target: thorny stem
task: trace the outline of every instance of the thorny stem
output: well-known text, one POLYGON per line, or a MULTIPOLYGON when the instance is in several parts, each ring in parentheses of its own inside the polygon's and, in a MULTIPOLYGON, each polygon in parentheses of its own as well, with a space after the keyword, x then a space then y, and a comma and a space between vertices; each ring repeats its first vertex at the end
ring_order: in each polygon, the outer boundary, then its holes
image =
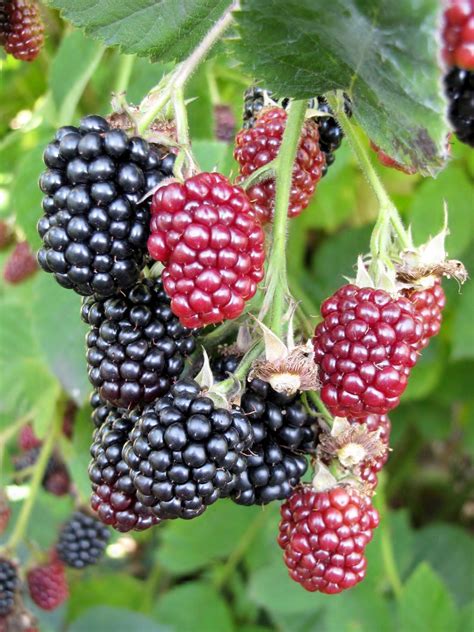
POLYGON ((402 590, 402 583, 396 563, 395 558, 389 522, 387 518, 388 509, 387 508, 385 493, 385 476, 382 471, 379 475, 379 484, 375 501, 381 517, 383 525, 381 529, 381 540, 382 556, 385 570, 393 592, 396 598, 400 597, 402 590))
POLYGON ((58 405, 53 423, 47 436, 42 446, 37 463, 35 465, 30 487, 29 494, 23 504, 13 531, 6 545, 6 549, 14 550, 24 536, 35 501, 46 471, 47 465, 57 439, 61 430, 63 415, 63 405, 58 405))
POLYGON ((278 158, 275 159, 259 168, 256 170, 238 185, 244 189, 248 189, 250 187, 259 183, 275 177, 278 164, 278 158))
POLYGON ((215 385, 212 390, 222 395, 225 395, 230 392, 235 385, 236 381, 244 382, 247 375, 253 363, 261 354, 264 348, 263 341, 259 341, 247 351, 240 362, 237 368, 231 377, 215 385))
POLYGON ((173 91, 182 89, 200 63, 207 55, 210 50, 231 24, 233 18, 232 11, 237 8, 237 1, 235 1, 214 24, 202 40, 185 61, 178 65, 175 70, 166 77, 165 82, 160 82, 159 86, 148 95, 142 103, 140 107, 142 114, 138 120, 138 129, 139 133, 143 133, 160 113, 172 97, 173 91))
POLYGON ((199 170, 192 155, 186 106, 185 103, 183 89, 179 88, 174 90, 172 99, 175 117, 177 140, 184 155, 185 163, 185 177, 189 177, 199 170))
POLYGON ((371 240, 371 252, 373 259, 381 259, 388 263, 390 262, 389 254, 390 240, 390 226, 397 237, 398 243, 402 250, 408 249, 410 245, 410 239, 397 210, 387 193, 368 156, 367 152, 344 109, 344 97, 342 91, 327 95, 327 100, 336 117, 354 152, 362 170, 379 203, 379 211, 377 221, 373 230, 371 240))
POLYGON ((301 134, 307 104, 305 100, 291 102, 282 142, 279 151, 277 161, 275 206, 273 219, 272 244, 267 262, 267 274, 266 278, 267 296, 265 302, 268 306, 268 310, 265 320, 270 329, 281 338, 283 329, 283 321, 286 298, 289 294, 287 278, 286 257, 286 246, 288 214, 294 163, 301 134))

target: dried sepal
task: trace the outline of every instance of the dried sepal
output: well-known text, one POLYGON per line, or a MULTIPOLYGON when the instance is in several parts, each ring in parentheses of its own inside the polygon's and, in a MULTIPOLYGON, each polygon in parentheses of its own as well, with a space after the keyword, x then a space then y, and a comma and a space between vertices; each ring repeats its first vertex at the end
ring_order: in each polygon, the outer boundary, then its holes
POLYGON ((337 486, 338 482, 336 478, 327 467, 326 465, 319 461, 315 462, 314 475, 311 484, 315 491, 319 492, 323 492, 333 488, 337 486))
POLYGON ((322 433, 319 438, 318 455, 323 462, 330 462, 336 459, 344 468, 357 473, 357 468, 362 464, 371 463, 384 454, 388 448, 380 439, 379 431, 369 432, 365 424, 351 424, 344 418, 336 418, 331 433, 322 433))

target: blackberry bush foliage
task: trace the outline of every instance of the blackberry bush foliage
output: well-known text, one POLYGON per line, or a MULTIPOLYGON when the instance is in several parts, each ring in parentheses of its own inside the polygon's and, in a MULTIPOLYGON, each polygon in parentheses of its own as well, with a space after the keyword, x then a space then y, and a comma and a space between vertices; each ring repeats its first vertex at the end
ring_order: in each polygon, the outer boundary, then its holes
MULTIPOLYGON (((412 506, 412 523, 423 526, 425 504, 433 516, 469 522, 473 505, 458 492, 470 479, 465 428, 472 403, 468 397, 451 402, 452 384, 461 393, 474 354, 468 334, 472 297, 449 289, 446 279, 467 280, 463 262, 448 258, 448 248, 459 258, 468 247, 469 156, 453 141, 453 182, 444 175, 426 186, 418 176, 435 176, 446 165, 449 123, 460 141, 473 145, 472 1, 450 0, 437 17, 434 2, 374 3, 312 3, 287 0, 271 12, 258 0, 230 3, 203 16, 202 1, 190 0, 174 13, 170 3, 149 3, 146 12, 127 2, 112 10, 110 2, 50 0, 40 7, 34 0, 0 1, 0 44, 20 60, 34 60, 45 41, 46 50, 33 65, 4 57, 8 99, 3 99, 7 155, 0 168, 0 246, 3 284, 0 293, 0 460, 6 463, 0 513, 0 632, 32 632, 38 627, 28 609, 54 610, 59 627, 90 627, 92 611, 109 592, 129 627, 150 627, 136 611, 141 604, 166 627, 185 629, 188 611, 211 608, 215 629, 229 629, 228 605, 237 628, 281 620, 272 600, 289 578, 275 572, 269 536, 278 541, 291 579, 310 592, 337 594, 365 580, 368 557, 377 558, 370 607, 345 609, 329 598, 318 603, 316 627, 383 629, 373 613, 391 612, 403 630, 411 628, 411 598, 423 589, 439 596, 436 618, 445 601, 452 620, 453 600, 442 595, 443 564, 432 578, 426 565, 400 580, 389 531, 413 548, 408 557, 417 561, 434 535, 444 551, 454 546, 436 533, 403 537, 410 521, 396 518, 366 553, 379 519, 372 497, 390 519, 393 507, 412 506), (403 201, 403 218, 377 175, 378 162, 416 177, 384 172, 395 199, 403 201), (442 456, 444 492, 432 491, 434 452, 442 456), (244 126, 235 136, 235 113, 244 106, 244 126), (218 55, 198 68, 219 40, 218 55), (445 196, 450 205, 441 229, 442 201, 445 196), (228 26, 233 45, 223 54, 228 26), (63 28, 63 16, 81 29, 63 28), (101 561, 107 573, 88 569, 101 561), (421 447, 432 427, 435 440, 421 447), (59 609, 71 590, 72 605, 59 609), (77 595, 88 594, 87 610, 77 595), (462 484, 450 471, 463 471, 462 484), (322 178, 339 154, 329 178, 322 178), (454 227, 448 241, 448 215, 454 227), (133 576, 124 584, 121 570, 133 576)), ((425 608, 420 615, 427 628, 444 627, 425 608)), ((344 604, 357 604, 358 590, 344 604)), ((454 625, 463 627, 465 610, 454 625)))
POLYGON ((82 319, 92 327, 87 336, 89 379, 104 401, 126 408, 147 403, 166 393, 172 383, 183 371, 185 357, 194 350, 195 344, 192 333, 181 325, 170 309, 169 300, 164 292, 160 281, 147 280, 137 284, 126 293, 110 299, 98 299, 94 296, 84 300, 82 308, 82 319))
POLYGON ((102 117, 90 115, 83 118, 78 127, 68 126, 60 128, 44 153, 44 162, 48 169, 41 175, 40 186, 45 196, 43 200, 44 215, 38 223, 38 231, 44 243, 37 256, 42 269, 53 274, 58 283, 83 295, 111 296, 122 290, 130 288, 137 282, 146 257, 146 243, 149 232, 149 210, 147 201, 142 201, 144 194, 172 174, 173 156, 164 154, 162 150, 152 148, 148 142, 139 136, 128 137, 123 130, 111 128, 108 122, 102 117))

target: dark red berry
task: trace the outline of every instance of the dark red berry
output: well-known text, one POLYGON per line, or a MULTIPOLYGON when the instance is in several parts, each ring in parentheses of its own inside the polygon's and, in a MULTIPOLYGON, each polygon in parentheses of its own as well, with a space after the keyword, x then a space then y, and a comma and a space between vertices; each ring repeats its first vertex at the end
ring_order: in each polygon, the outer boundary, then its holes
POLYGON ((8 526, 11 514, 11 510, 6 496, 2 490, 0 490, 0 535, 2 535, 8 526))
POLYGON ((68 588, 64 565, 58 558, 56 553, 53 551, 48 562, 35 566, 28 571, 27 576, 27 584, 29 593, 34 603, 43 610, 53 610, 60 606, 68 597, 68 588))
POLYGON ((443 52, 443 56, 444 60, 448 66, 457 66, 464 69, 474 70, 474 4, 473 0, 448 0, 447 7, 444 13, 443 38, 444 45, 443 52))
POLYGON ((231 142, 234 138, 236 124, 234 115, 230 106, 226 105, 216 105, 214 108, 214 133, 216 138, 224 142, 231 142))
POLYGON ((36 435, 31 424, 27 424, 21 428, 18 437, 18 447, 23 451, 27 451, 41 446, 42 442, 36 435))
POLYGON ((24 241, 16 245, 5 265, 3 276, 5 281, 12 284, 18 284, 34 274, 38 269, 38 265, 35 257, 30 248, 28 242, 24 241))
POLYGON ((401 164, 392 158, 385 152, 378 147, 372 140, 370 144, 372 148, 376 154, 379 161, 382 165, 386 167, 395 169, 404 173, 408 175, 412 175, 416 173, 416 169, 411 167, 406 166, 401 164))
POLYGON ((352 587, 364 579, 366 571, 365 547, 372 538, 373 530, 379 525, 379 516, 369 500, 350 487, 336 487, 326 492, 317 492, 309 486, 299 486, 282 506, 278 542, 284 553, 284 560, 289 570, 290 577, 300 584, 308 591, 316 591, 328 594, 335 594, 352 587))
POLYGON ((423 324, 413 304, 405 297, 392 298, 385 290, 345 285, 323 303, 321 309, 323 321, 317 325, 313 341, 316 362, 320 368, 321 398, 333 415, 351 418, 365 417, 368 413, 384 414, 398 405, 400 398, 406 387, 410 370, 417 363, 420 340, 423 334, 423 324))
POLYGON ((427 346, 431 337, 438 335, 441 325, 442 317, 442 313, 446 303, 446 297, 439 280, 431 287, 423 290, 407 291, 405 295, 414 306, 416 311, 421 318, 423 325, 423 335, 418 346, 420 350, 427 346))
MULTIPOLYGON (((262 111, 251 129, 243 129, 237 134, 234 155, 240 166, 238 181, 242 181, 260 168, 271 162, 278 154, 286 124, 287 112, 282 108, 276 106, 262 111)), ((319 137, 318 126, 313 120, 308 120, 304 126, 293 170, 292 186, 288 214, 290 218, 298 215, 307 207, 322 173, 325 163, 325 157, 319 146, 319 137)), ((270 221, 273 214, 275 194, 275 180, 271 178, 250 187, 247 192, 249 198, 262 222, 270 221)))
POLYGON ((19 580, 16 566, 8 559, 4 558, 0 558, 0 617, 5 617, 12 611, 14 606, 15 594, 19 586, 19 580))
POLYGON ((2 38, 4 45, 5 51, 17 59, 24 61, 33 61, 38 55, 43 45, 44 39, 44 27, 39 8, 39 6, 35 0, 12 0, 6 3, 7 20, 2 24, 6 24, 2 38))
POLYGON ((240 187, 233 186, 225 176, 217 173, 200 173, 182 184, 177 182, 162 187, 155 193, 152 204, 151 236, 148 241, 149 254, 165 266, 162 276, 164 288, 171 299, 171 309, 186 327, 194 328, 238 317, 244 309, 246 302, 255 294, 257 285, 263 278, 264 256, 264 234, 247 195, 240 187))

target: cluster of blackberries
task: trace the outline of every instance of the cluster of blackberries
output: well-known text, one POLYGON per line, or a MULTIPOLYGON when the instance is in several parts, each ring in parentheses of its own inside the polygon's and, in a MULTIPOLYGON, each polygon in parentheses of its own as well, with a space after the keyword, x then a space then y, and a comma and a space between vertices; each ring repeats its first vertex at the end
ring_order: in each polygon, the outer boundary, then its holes
POLYGON ((76 511, 68 521, 62 527, 56 547, 58 558, 68 566, 77 569, 81 569, 89 565, 93 565, 97 563, 103 555, 110 536, 109 530, 98 520, 94 517, 82 511, 76 511))
POLYGON ((91 115, 83 118, 78 127, 69 126, 60 128, 44 153, 44 161, 48 169, 41 175, 40 186, 45 195, 43 202, 44 215, 38 223, 38 231, 44 243, 37 256, 41 267, 47 272, 53 273, 58 283, 83 295, 111 296, 136 284, 146 260, 146 247, 149 230, 149 201, 141 201, 145 194, 172 173, 175 156, 153 147, 141 137, 128 137, 121 129, 112 129, 104 118, 91 115))
MULTIPOLYGON (((325 175, 329 166, 333 163, 335 158, 334 153, 340 146, 344 135, 342 130, 333 116, 331 110, 324 97, 319 96, 309 100, 308 107, 329 115, 327 116, 320 116, 314 119, 318 125, 319 135, 319 145, 321 150, 325 155, 325 165, 323 168, 323 175, 325 175)), ((244 96, 243 123, 244 129, 251 129, 254 125, 259 114, 264 107, 278 105, 286 109, 289 103, 289 99, 285 98, 277 100, 271 92, 259 86, 252 86, 245 91, 244 96)), ((352 113, 351 101, 345 96, 345 110, 349 117, 352 113)))

